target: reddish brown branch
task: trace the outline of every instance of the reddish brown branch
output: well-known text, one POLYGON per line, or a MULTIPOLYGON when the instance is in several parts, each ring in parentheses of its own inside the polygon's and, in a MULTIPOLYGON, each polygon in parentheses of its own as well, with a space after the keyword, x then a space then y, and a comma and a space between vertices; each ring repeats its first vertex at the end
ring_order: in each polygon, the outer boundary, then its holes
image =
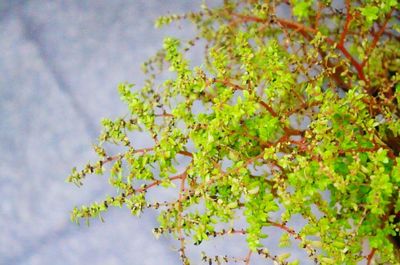
POLYGON ((244 260, 245 261, 245 265, 249 265, 250 264, 251 254, 252 256, 252 252, 250 249, 247 255, 244 260))
POLYGON ((276 21, 281 25, 287 28, 294 29, 300 32, 301 33, 310 33, 314 34, 318 33, 318 30, 293 21, 288 20, 280 18, 276 18, 276 21))
POLYGON ((372 260, 376 251, 376 250, 374 247, 368 255, 367 258, 367 265, 371 265, 372 264, 372 260))
MULTIPOLYGON (((105 159, 101 161, 101 164, 106 164, 106 163, 114 161, 120 159, 125 155, 122 154, 118 154, 120 155, 110 156, 106 157, 105 159)), ((138 149, 133 151, 133 153, 145 153, 151 151, 153 151, 153 148, 145 148, 141 149, 138 149)))
MULTIPOLYGON (((362 65, 361 64, 357 62, 357 60, 353 57, 351 55, 348 51, 344 46, 343 44, 341 45, 337 45, 337 47, 350 62, 352 66, 356 69, 358 78, 366 82, 367 82, 366 78, 364 74, 362 65)), ((326 40, 329 42, 332 40, 328 39, 326 40)), ((331 44, 333 44, 332 42, 331 44)))
POLYGON ((181 182, 180 183, 180 187, 178 201, 178 229, 178 235, 180 243, 180 257, 184 264, 186 264, 187 257, 185 253, 185 239, 183 233, 183 224, 182 217, 183 211, 182 202, 183 198, 183 194, 185 190, 185 182, 187 175, 187 170, 180 175, 181 182))
POLYGON ((320 21, 323 6, 324 5, 320 2, 317 3, 317 8, 314 24, 314 29, 316 29, 317 31, 319 24, 319 19, 320 21))
POLYGON ((350 8, 351 8, 350 4, 350 0, 346 0, 346 7, 347 11, 345 24, 342 32, 340 38, 339 45, 342 46, 344 45, 344 43, 346 36, 348 32, 349 26, 352 19, 352 16, 350 12, 350 8))
MULTIPOLYGON (((155 186, 157 186, 161 184, 163 180, 156 180, 151 183, 146 185, 145 185, 141 188, 135 190, 136 193, 139 193, 144 192, 151 188, 155 186)), ((184 179, 184 178, 186 175, 187 174, 186 171, 181 174, 171 177, 168 179, 171 181, 179 179, 184 179)))
MULTIPOLYGON (((296 22, 280 18, 276 18, 275 20, 280 26, 288 28, 293 29, 297 31, 301 34, 308 40, 310 39, 309 33, 315 35, 319 31, 312 28, 296 22)), ((344 44, 337 44, 337 49, 341 51, 344 56, 349 60, 352 66, 356 69, 358 77, 363 81, 367 82, 361 64, 357 62, 357 60, 353 57, 351 55, 345 47, 344 44)), ((255 22, 264 23, 268 22, 267 20, 251 16, 244 15, 238 14, 232 14, 232 15, 240 18, 245 21, 251 21, 255 22)), ((335 45, 335 41, 328 37, 325 38, 328 44, 335 45)))
POLYGON ((191 152, 185 151, 179 151, 178 153, 185 156, 189 157, 193 157, 193 154, 191 152))
POLYGON ((155 114, 155 117, 174 117, 174 115, 169 113, 164 113, 160 114, 155 114))
MULTIPOLYGON (((101 159, 101 163, 102 165, 116 160, 120 159, 125 155, 121 154, 120 154, 113 156, 109 156, 102 160, 101 159)), ((141 149, 138 149, 133 151, 133 153, 144 153, 149 152, 154 150, 154 148, 145 148, 141 149)), ((180 151, 177 153, 185 156, 192 157, 193 157, 193 154, 190 152, 186 151, 182 150, 184 151, 180 151)))
MULTIPOLYGON (((279 223, 268 220, 267 222, 273 226, 277 227, 285 231, 295 239, 301 241, 303 241, 303 238, 294 230, 290 228, 284 224, 279 223)), ((308 244, 304 243, 304 248, 307 248, 310 256, 315 255, 316 252, 314 248, 313 248, 308 244)))
POLYGON ((365 57, 362 63, 361 62, 361 67, 364 67, 368 61, 368 58, 371 53, 376 46, 380 38, 384 32, 386 28, 387 24, 390 19, 394 9, 392 9, 391 12, 387 15, 383 25, 382 26, 379 31, 375 34, 372 42, 370 47, 367 50, 365 54, 365 57))
POLYGON ((238 234, 245 235, 247 233, 246 230, 242 229, 236 230, 238 229, 231 229, 227 230, 223 229, 220 231, 215 231, 212 233, 209 234, 213 236, 215 236, 213 237, 226 235, 233 234, 238 234))
POLYGON ((272 116, 276 117, 277 115, 277 113, 271 108, 273 107, 271 107, 266 103, 263 101, 258 102, 261 104, 259 105, 262 105, 272 116))
POLYGON ((268 221, 268 223, 285 231, 291 235, 296 239, 302 240, 301 239, 301 237, 292 229, 286 226, 286 225, 271 221, 268 221))
MULTIPOLYGON (((246 89, 242 87, 227 80, 216 80, 214 81, 231 87, 236 90, 246 90, 246 89)), ((268 104, 261 100, 258 100, 258 103, 264 107, 273 117, 279 117, 278 113, 270 106, 268 104)), ((302 131, 301 131, 287 127, 284 127, 283 129, 287 135, 298 135, 302 134, 302 131)))
MULTIPOLYGON (((242 87, 227 80, 216 80, 214 81, 231 87, 235 90, 246 90, 246 89, 242 87)), ((263 101, 261 100, 259 100, 258 103, 264 107, 272 116, 277 117, 278 115, 273 109, 273 108, 263 101)))

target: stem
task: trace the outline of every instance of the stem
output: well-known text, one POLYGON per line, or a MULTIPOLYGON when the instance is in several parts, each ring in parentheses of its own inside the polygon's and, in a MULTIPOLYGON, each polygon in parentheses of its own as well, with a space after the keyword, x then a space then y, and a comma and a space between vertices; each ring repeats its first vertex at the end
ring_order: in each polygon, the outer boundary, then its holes
POLYGON ((185 253, 185 240, 182 229, 182 214, 183 210, 182 207, 183 193, 185 189, 185 180, 187 176, 187 171, 186 171, 181 174, 181 181, 179 194, 178 203, 178 228, 178 233, 180 244, 180 253, 182 261, 186 264, 187 257, 185 253))
POLYGON ((371 265, 372 264, 372 260, 374 255, 376 251, 376 250, 374 247, 368 255, 367 258, 367 265, 371 265))
POLYGON ((317 31, 317 29, 319 25, 319 21, 321 17, 322 7, 323 9, 323 4, 320 2, 318 2, 317 5, 317 10, 315 19, 314 23, 314 27, 317 31))
POLYGON ((339 44, 341 46, 343 46, 345 39, 346 36, 348 32, 349 25, 352 19, 352 16, 350 12, 350 0, 346 0, 346 6, 347 12, 346 19, 345 23, 344 28, 341 34, 339 44))
POLYGON ((361 67, 364 67, 368 61, 369 57, 369 56, 373 50, 376 46, 380 38, 384 32, 386 28, 388 21, 389 21, 394 10, 393 8, 390 13, 387 15, 384 23, 379 31, 375 34, 372 42, 370 47, 368 48, 366 52, 365 57, 361 64, 361 67))
MULTIPOLYGON (((162 183, 162 180, 156 180, 151 183, 141 188, 135 190, 136 193, 139 193, 147 191, 149 189, 162 183)), ((174 180, 180 179, 184 179, 186 175, 186 171, 183 173, 169 178, 169 180, 173 181, 174 180)))
MULTIPOLYGON (((307 39, 309 40, 310 36, 309 33, 312 33, 314 35, 320 31, 296 22, 287 20, 280 18, 276 18, 276 22, 283 27, 293 29, 297 31, 301 34, 307 39)), ((351 55, 345 47, 344 45, 339 43, 336 48, 341 51, 344 56, 349 60, 352 66, 356 69, 358 77, 362 80, 367 83, 361 64, 359 64, 355 58, 351 56, 351 55)), ((255 22, 264 23, 268 22, 267 20, 251 16, 236 14, 233 13, 232 15, 240 18, 245 21, 251 21, 255 22)), ((325 36, 327 43, 333 45, 337 44, 330 38, 325 36)))
POLYGON ((250 249, 247 255, 244 260, 245 261, 245 265, 249 265, 250 264, 251 254, 252 256, 252 252, 250 249))
MULTIPOLYGON (((123 157, 125 155, 121 154, 117 154, 119 155, 109 156, 105 158, 105 159, 101 161, 102 164, 106 164, 106 163, 114 161, 119 159, 123 157)), ((133 151, 133 153, 144 153, 155 150, 152 148, 144 148, 142 149, 138 149, 133 151)))
MULTIPOLYGON (((227 80, 216 80, 214 81, 231 87, 235 90, 246 90, 246 89, 227 80)), ((272 116, 277 117, 278 115, 273 109, 273 108, 263 101, 261 100, 260 99, 258 103, 264 107, 272 116)))
MULTIPOLYGON (((294 237, 294 239, 298 240, 303 242, 303 238, 297 233, 292 229, 288 227, 284 224, 279 223, 268 220, 266 221, 273 226, 277 227, 285 231, 290 235, 294 237)), ((307 248, 310 256, 314 256, 316 254, 316 250, 312 248, 309 244, 305 243, 304 244, 304 248, 307 248)))

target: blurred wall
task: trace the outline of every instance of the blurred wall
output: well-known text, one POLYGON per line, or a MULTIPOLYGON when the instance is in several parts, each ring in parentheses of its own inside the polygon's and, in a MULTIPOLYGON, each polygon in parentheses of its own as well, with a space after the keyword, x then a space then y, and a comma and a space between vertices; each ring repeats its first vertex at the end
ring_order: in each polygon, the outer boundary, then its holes
POLYGON ((140 219, 131 217, 128 210, 112 210, 105 216, 106 224, 94 221, 89 228, 70 223, 69 212, 75 205, 102 199, 105 194, 112 193, 105 178, 89 179, 81 190, 64 182, 73 165, 80 165, 95 157, 91 148, 100 130, 100 118, 113 117, 126 113, 126 108, 120 102, 116 89, 118 82, 127 81, 141 84, 142 78, 139 65, 161 47, 163 37, 167 35, 183 36, 188 33, 175 27, 161 31, 154 29, 153 23, 155 18, 170 11, 179 13, 198 8, 200 1, 178 0, 171 1, 155 0, 94 0, 90 1, 74 0, 63 1, 43 0, 22 1, 14 0, 0 0, 0 215, 0 264, 8 265, 27 264, 102 264, 178 264, 178 255, 171 250, 171 242, 166 239, 155 240, 151 232, 155 224, 154 215, 146 214, 140 219))

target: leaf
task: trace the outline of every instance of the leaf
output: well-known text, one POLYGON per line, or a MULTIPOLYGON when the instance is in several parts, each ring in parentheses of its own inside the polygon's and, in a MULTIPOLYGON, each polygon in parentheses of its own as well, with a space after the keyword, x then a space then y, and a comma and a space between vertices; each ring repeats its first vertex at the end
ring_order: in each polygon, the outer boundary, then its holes
POLYGON ((365 6, 367 7, 360 8, 361 12, 361 13, 366 19, 369 25, 371 25, 376 19, 377 21, 379 9, 377 6, 365 6))

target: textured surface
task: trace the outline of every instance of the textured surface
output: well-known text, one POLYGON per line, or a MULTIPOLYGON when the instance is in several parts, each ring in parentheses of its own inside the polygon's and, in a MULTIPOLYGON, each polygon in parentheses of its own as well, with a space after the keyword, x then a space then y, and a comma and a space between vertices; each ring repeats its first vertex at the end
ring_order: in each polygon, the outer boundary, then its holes
POLYGON ((0 173, 0 264, 83 264, 88 260, 92 264, 142 264, 177 264, 177 253, 170 251, 171 242, 166 239, 155 240, 151 232, 154 222, 152 214, 145 215, 140 219, 130 217, 127 210, 112 210, 106 216, 106 223, 94 222, 90 228, 76 226, 69 221, 69 212, 74 205, 100 199, 108 190, 106 181, 98 179, 89 180, 84 189, 78 189, 64 181, 73 165, 81 164, 95 156, 89 148, 98 133, 100 117, 119 115, 125 112, 116 92, 116 84, 121 81, 141 82, 140 64, 160 47, 163 35, 182 35, 186 32, 168 30, 158 31, 153 28, 153 19, 169 10, 180 12, 192 9, 189 1, 171 1, 167 4, 163 1, 110 1, 106 0, 86 1, 4 1, 0 2, 0 173))

